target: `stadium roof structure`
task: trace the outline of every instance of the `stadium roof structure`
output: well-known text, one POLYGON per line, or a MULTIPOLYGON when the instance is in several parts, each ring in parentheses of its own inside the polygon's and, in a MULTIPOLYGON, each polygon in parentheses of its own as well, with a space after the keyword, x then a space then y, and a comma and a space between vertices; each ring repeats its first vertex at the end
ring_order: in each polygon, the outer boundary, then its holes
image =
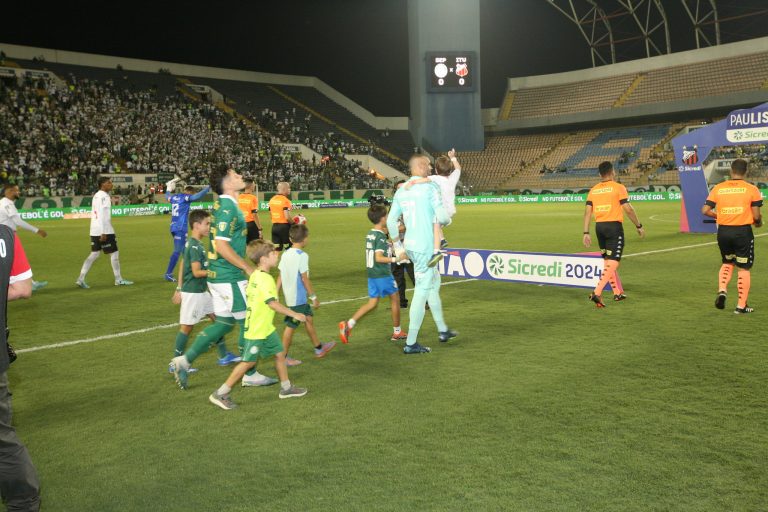
MULTIPOLYGON (((670 38, 670 18, 667 12, 673 5, 673 0, 545 0, 576 25, 590 51, 593 67, 606 64, 613 64, 622 60, 622 47, 642 43, 646 57, 673 53, 670 38)), ((748 5, 751 2, 742 2, 737 7, 725 0, 678 0, 690 24, 686 27, 694 34, 697 48, 719 45, 722 41, 721 26, 727 23, 768 14, 768 8, 748 5), (724 2, 727 6, 727 15, 723 15, 724 10, 718 7, 724 2)))

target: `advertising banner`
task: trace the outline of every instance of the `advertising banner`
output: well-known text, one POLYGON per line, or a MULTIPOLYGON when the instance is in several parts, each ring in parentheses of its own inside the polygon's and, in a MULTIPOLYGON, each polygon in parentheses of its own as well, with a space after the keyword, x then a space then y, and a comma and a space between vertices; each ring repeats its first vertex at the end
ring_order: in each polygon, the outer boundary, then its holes
POLYGON ((499 251, 476 249, 447 249, 445 258, 438 263, 438 271, 442 276, 451 277, 473 278, 483 280, 515 282, 593 289, 599 282, 603 268, 603 258, 598 254, 566 254, 499 251))
POLYGON ((731 112, 725 119, 674 138, 671 142, 674 148, 675 158, 678 167, 682 192, 680 230, 686 232, 713 233, 717 231, 715 220, 703 215, 701 209, 710 191, 702 165, 715 147, 741 145, 768 142, 768 102, 751 109, 742 109, 731 112))

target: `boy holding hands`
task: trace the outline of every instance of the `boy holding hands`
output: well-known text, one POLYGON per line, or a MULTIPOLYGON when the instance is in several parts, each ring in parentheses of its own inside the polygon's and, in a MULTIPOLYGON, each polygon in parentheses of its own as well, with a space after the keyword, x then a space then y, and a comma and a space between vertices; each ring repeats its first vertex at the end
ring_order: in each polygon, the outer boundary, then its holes
POLYGON ((278 264, 278 254, 273 244, 262 240, 255 240, 248 245, 246 251, 248 258, 254 262, 256 269, 250 276, 246 292, 247 312, 244 326, 245 332, 245 342, 242 354, 242 361, 236 365, 226 382, 209 396, 209 401, 225 410, 230 410, 237 407, 229 395, 233 387, 250 369, 254 368, 258 360, 274 356, 276 369, 281 387, 279 394, 280 399, 304 396, 308 390, 293 386, 288 378, 286 362, 286 352, 273 324, 275 313, 283 314, 299 322, 306 321, 306 316, 290 309, 278 302, 276 282, 268 272, 278 264))
MULTIPOLYGON (((335 347, 336 342, 320 343, 312 319, 313 314, 312 307, 316 308, 320 305, 309 277, 308 256, 304 249, 308 243, 309 231, 306 225, 291 225, 289 232, 291 247, 284 251, 279 264, 280 275, 277 281, 278 290, 282 288, 286 304, 292 311, 304 314, 307 318, 305 324, 307 332, 314 347, 315 358, 322 358, 335 347)), ((299 325, 289 314, 284 321, 286 326, 282 339, 286 354, 289 350, 292 342, 293 333, 299 325)), ((287 357, 287 366, 295 366, 302 364, 300 360, 287 357)))

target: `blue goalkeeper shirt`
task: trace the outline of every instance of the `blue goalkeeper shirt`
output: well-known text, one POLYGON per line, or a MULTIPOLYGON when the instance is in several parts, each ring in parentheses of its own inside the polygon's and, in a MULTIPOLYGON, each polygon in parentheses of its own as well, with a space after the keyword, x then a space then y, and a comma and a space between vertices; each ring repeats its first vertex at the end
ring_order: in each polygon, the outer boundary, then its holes
POLYGON ((186 234, 188 229, 187 224, 190 207, 191 203, 200 199, 210 190, 210 187, 206 187, 199 192, 195 194, 178 193, 173 195, 166 193, 166 196, 171 205, 171 225, 170 229, 172 233, 178 233, 182 232, 186 234))
MULTIPOLYGON (((402 186, 394 196, 387 220, 387 227, 392 238, 396 237, 398 232, 398 219, 402 216, 404 225, 406 229, 404 244, 405 249, 410 252, 429 254, 434 253, 434 233, 433 226, 435 221, 445 224, 450 220, 443 206, 439 186, 431 182, 413 185, 409 190, 402 186)), ((409 181, 421 178, 412 177, 409 181)))

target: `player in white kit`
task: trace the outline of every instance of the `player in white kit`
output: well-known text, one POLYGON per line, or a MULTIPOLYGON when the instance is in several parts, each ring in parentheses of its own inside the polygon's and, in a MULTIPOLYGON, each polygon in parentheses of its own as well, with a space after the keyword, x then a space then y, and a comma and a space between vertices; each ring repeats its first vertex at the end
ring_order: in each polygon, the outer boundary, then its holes
MULTIPOLYGON (((39 235, 44 239, 47 235, 47 231, 34 227, 22 219, 14 202, 20 197, 20 190, 18 185, 12 184, 6 184, 3 188, 3 196, 0 200, 0 224, 8 226, 15 232, 19 228, 25 229, 39 235)), ((47 286, 48 281, 38 281, 32 280, 32 290, 35 291, 47 286)))
POLYGON ((94 196, 92 202, 91 221, 90 226, 91 252, 84 262, 79 276, 76 282, 77 286, 86 289, 91 287, 85 283, 86 276, 91 267, 102 251, 110 256, 116 286, 132 285, 134 283, 122 278, 119 260, 119 255, 115 233, 111 220, 111 209, 112 205, 109 193, 113 187, 111 178, 102 175, 98 180, 99 190, 94 196))

